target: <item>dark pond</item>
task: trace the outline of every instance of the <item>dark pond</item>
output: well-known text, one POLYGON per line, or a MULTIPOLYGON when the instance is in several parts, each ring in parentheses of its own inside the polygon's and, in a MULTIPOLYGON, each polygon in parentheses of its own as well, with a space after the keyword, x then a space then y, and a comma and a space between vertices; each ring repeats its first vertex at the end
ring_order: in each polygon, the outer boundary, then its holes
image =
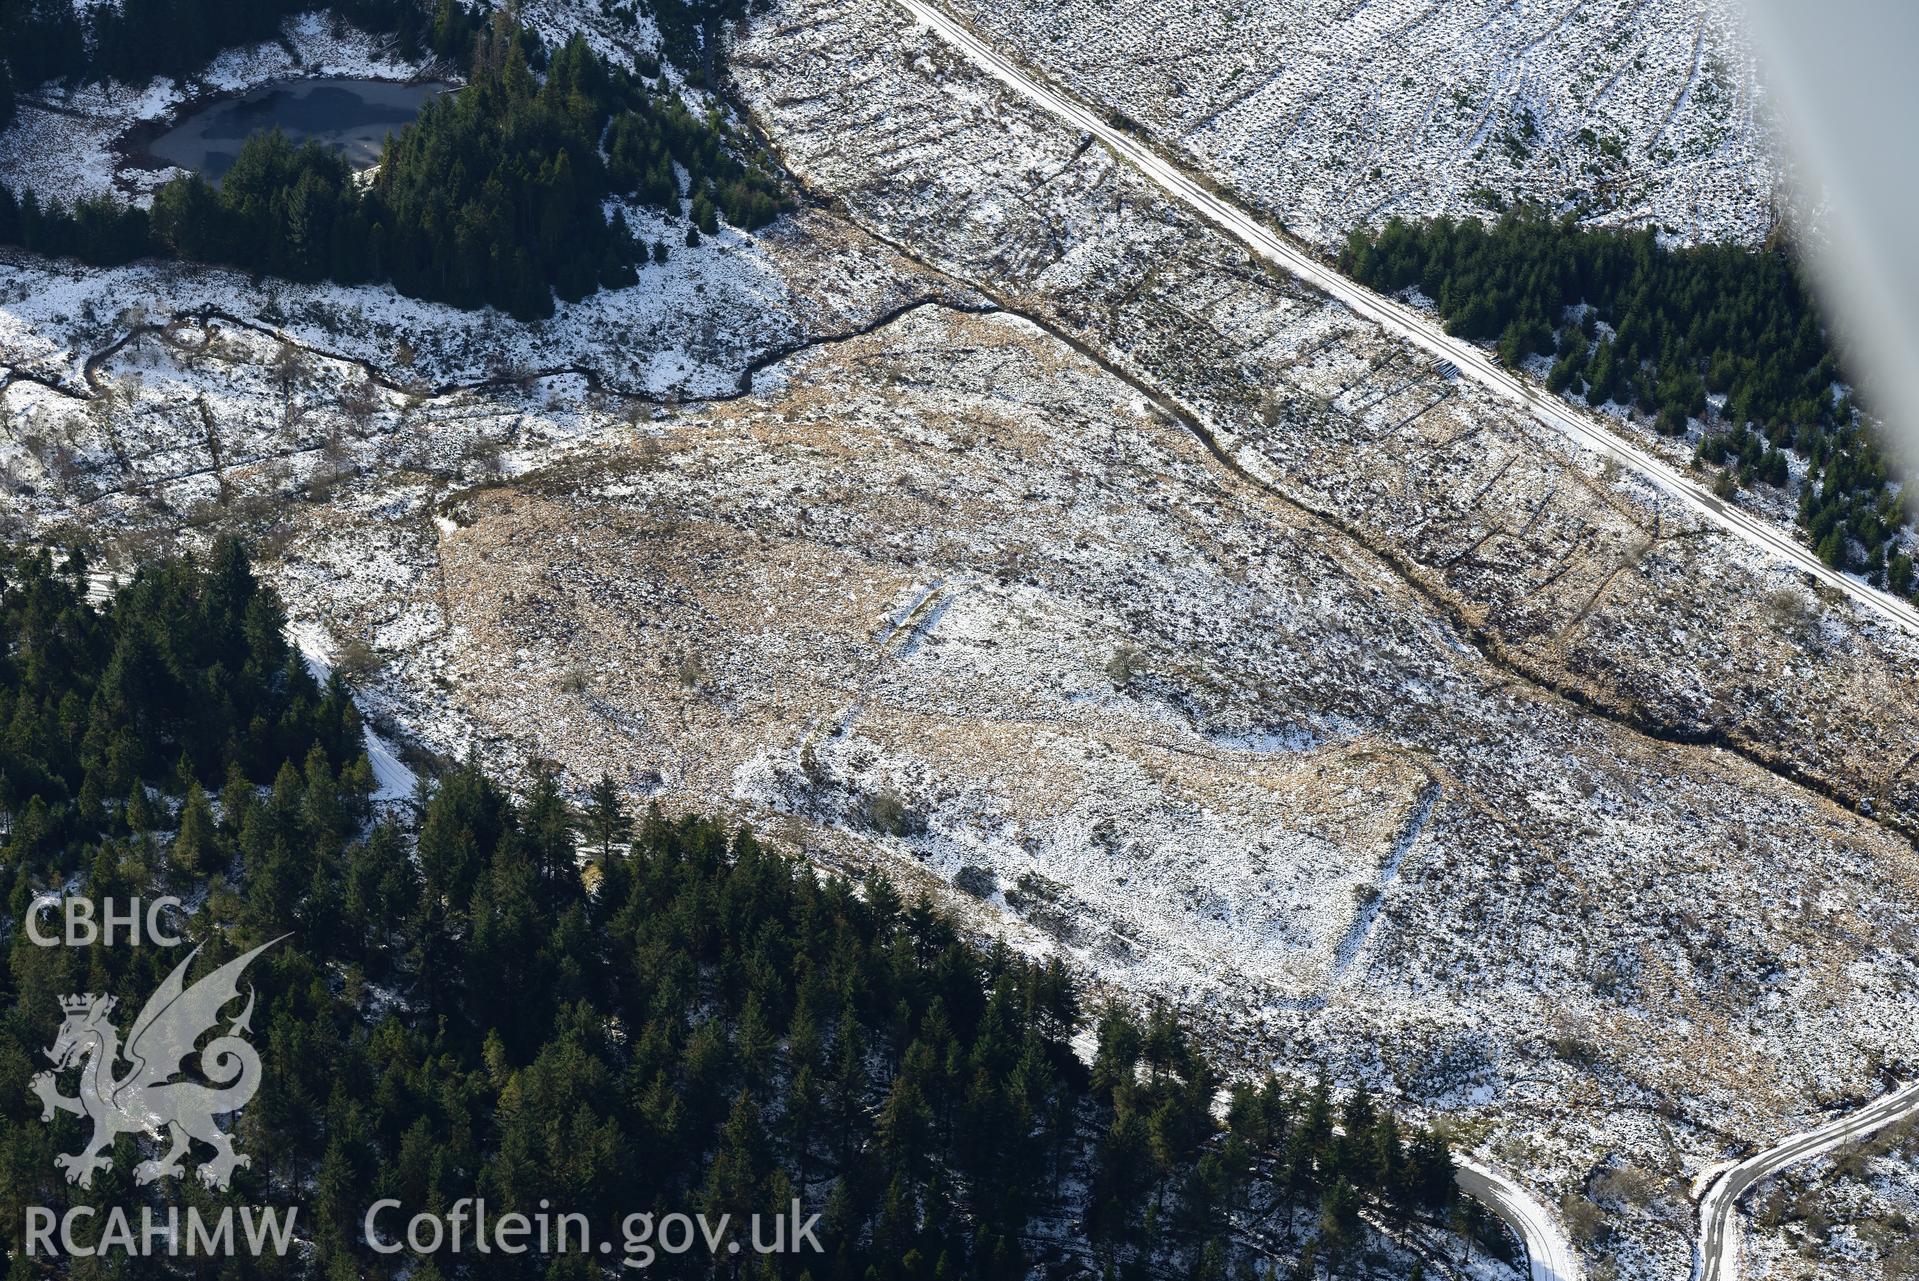
POLYGON ((296 144, 312 140, 342 151, 357 169, 377 163, 385 138, 415 120, 428 100, 450 87, 440 83, 406 83, 338 78, 284 81, 267 84, 241 95, 212 101, 191 111, 173 128, 156 138, 148 149, 158 160, 200 173, 216 184, 232 165, 248 136, 278 127, 296 144))

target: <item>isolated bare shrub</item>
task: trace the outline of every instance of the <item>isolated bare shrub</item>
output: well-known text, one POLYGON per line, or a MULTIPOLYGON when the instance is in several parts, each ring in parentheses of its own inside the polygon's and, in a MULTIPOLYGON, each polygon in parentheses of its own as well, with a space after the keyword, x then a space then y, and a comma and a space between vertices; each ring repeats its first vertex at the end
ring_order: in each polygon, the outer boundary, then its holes
POLYGON ((385 663, 375 649, 363 639, 356 637, 347 641, 341 648, 335 662, 336 669, 351 683, 361 683, 377 675, 385 663))
POLYGON ((1602 1199, 1615 1200, 1640 1209, 1647 1207, 1658 1193, 1660 1181, 1656 1174, 1633 1165, 1622 1165, 1602 1172, 1595 1180, 1594 1190, 1602 1199))
POLYGON ((1763 614, 1771 624, 1793 638, 1803 642, 1812 636, 1816 619, 1815 607, 1793 588, 1781 586, 1768 593, 1763 604, 1763 614))
POLYGON ((991 897, 998 889, 997 879, 989 870, 971 865, 963 865, 955 876, 953 884, 958 889, 972 897, 983 900, 991 897))
POLYGON ((868 799, 866 807, 867 824, 877 831, 895 837, 908 837, 924 830, 924 824, 909 809, 902 798, 895 792, 888 790, 877 793, 868 799))
POLYGON ((1590 1246, 1600 1240, 1607 1230, 1608 1217, 1604 1209, 1583 1194, 1573 1193, 1566 1196, 1561 1205, 1562 1218, 1573 1240, 1581 1245, 1590 1246))

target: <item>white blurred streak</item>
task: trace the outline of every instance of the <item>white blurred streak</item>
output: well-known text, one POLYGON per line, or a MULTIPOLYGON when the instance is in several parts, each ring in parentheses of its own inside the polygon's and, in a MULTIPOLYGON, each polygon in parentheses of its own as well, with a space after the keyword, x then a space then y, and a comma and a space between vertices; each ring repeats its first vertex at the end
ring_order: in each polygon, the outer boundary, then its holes
POLYGON ((1904 464, 1919 462, 1919 233, 1912 224, 1919 211, 1919 167, 1915 167, 1915 132, 1919 126, 1919 0, 1748 0, 1752 31, 1787 139, 1800 173, 1795 222, 1813 231, 1800 236, 1824 302, 1872 410, 1886 420, 1904 464))

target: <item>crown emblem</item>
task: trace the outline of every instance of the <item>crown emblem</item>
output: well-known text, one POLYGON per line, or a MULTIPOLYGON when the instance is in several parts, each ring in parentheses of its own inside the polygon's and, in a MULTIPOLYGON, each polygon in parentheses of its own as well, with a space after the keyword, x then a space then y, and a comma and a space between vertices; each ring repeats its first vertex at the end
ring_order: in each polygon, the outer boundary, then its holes
POLYGON ((111 1011, 115 1001, 111 996, 101 998, 91 994, 75 994, 59 998, 63 1012, 69 1015, 88 1014, 98 1002, 103 1014, 111 1011))

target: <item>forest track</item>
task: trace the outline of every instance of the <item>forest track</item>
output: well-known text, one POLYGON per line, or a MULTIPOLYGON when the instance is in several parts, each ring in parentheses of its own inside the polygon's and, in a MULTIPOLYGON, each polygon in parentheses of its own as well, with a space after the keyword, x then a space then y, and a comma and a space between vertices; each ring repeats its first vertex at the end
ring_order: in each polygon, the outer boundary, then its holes
POLYGON ((1874 1133, 1905 1118, 1919 1116, 1919 1083, 1893 1091, 1816 1128, 1788 1138, 1733 1165, 1713 1179, 1700 1201, 1700 1229, 1699 1260, 1694 1274, 1698 1281, 1736 1281, 1738 1234, 1735 1213, 1738 1200, 1754 1186, 1796 1163, 1874 1133))
POLYGON ((1847 597, 1883 621, 1919 636, 1919 609, 1828 566, 1786 530, 1728 505, 1639 447, 1617 437, 1596 414, 1585 413, 1507 372, 1474 343, 1452 337, 1434 320, 1353 281, 1214 190, 1211 180, 1190 171, 984 42, 960 21, 927 0, 895 0, 906 12, 953 47, 974 66, 1073 129, 1089 134, 1158 188, 1271 262, 1394 335, 1458 367, 1463 375, 1583 447, 1638 474, 1679 507, 1847 597))

